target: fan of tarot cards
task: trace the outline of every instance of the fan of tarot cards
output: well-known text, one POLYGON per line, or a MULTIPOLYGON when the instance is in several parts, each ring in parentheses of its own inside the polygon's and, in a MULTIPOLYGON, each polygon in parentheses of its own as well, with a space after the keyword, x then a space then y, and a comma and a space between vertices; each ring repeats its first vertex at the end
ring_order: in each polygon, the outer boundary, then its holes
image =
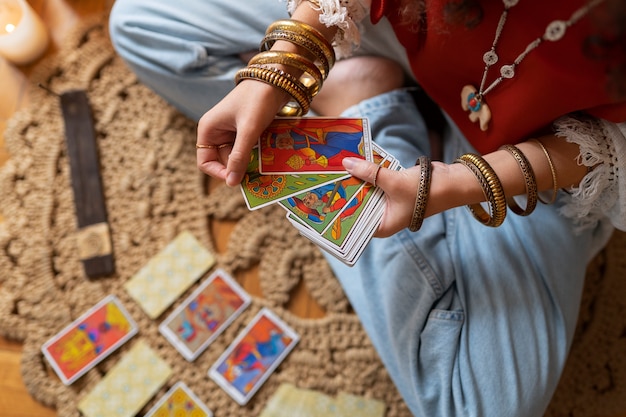
POLYGON ((349 156, 368 160, 390 169, 402 170, 397 160, 372 141, 367 118, 336 118, 312 117, 307 118, 276 118, 260 137, 258 146, 253 149, 247 171, 241 184, 241 189, 248 208, 254 210, 273 204, 278 204, 286 210, 286 217, 301 234, 348 265, 355 263, 371 239, 381 221, 385 205, 385 198, 383 190, 348 174, 341 161, 349 156))

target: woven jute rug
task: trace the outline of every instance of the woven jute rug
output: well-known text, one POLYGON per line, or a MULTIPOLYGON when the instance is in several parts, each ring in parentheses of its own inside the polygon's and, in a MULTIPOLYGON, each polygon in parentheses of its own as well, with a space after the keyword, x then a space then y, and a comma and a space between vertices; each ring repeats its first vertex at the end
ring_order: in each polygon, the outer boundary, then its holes
MULTIPOLYGON (((387 417, 410 415, 318 249, 296 233, 278 207, 248 212, 239 191, 221 185, 208 192, 207 181, 195 168, 195 125, 138 82, 110 47, 105 15, 80 26, 57 55, 39 66, 32 76, 33 84, 42 83, 58 93, 79 87, 87 90, 94 114, 103 183, 116 260, 116 275, 96 280, 86 279, 77 254, 75 217, 59 99, 33 86, 31 107, 13 116, 4 137, 12 159, 0 170, 0 212, 5 219, 0 228, 0 335, 23 342, 22 376, 33 398, 57 410, 59 417, 79 416, 76 406, 137 338, 146 341, 174 370, 169 386, 182 379, 218 416, 256 416, 281 383, 286 382, 332 395, 344 392, 379 399, 387 404, 387 417), (189 363, 158 333, 159 321, 149 319, 121 286, 182 230, 188 230, 216 255, 218 266, 233 274, 257 266, 263 298, 254 297, 252 304, 196 361, 189 363), (262 306, 270 307, 300 334, 302 340, 247 406, 240 407, 207 377, 208 368, 262 306), (116 294, 141 328, 137 336, 70 386, 64 386, 50 370, 39 349, 44 342, 108 294, 116 294), (291 291, 302 282, 327 315, 321 319, 301 319, 286 309, 291 291), (210 228, 214 221, 237 221, 224 252, 217 250, 210 228)), ((608 246, 591 264, 574 346, 567 367, 547 415, 554 416, 610 416, 626 411, 626 234, 616 233, 608 246)), ((168 389, 166 385, 146 407, 150 406, 168 389)))

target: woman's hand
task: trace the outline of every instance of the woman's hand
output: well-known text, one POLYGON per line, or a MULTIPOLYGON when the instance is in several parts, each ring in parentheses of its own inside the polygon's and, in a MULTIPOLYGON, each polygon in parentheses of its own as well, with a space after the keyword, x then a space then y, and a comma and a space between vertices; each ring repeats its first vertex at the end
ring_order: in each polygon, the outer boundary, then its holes
MULTIPOLYGON (((355 158, 344 158, 343 164, 347 171, 352 175, 370 183, 376 178, 376 185, 385 192, 386 200, 386 205, 382 220, 376 233, 375 237, 388 237, 409 226, 414 210, 419 182, 421 168, 417 166, 399 171, 382 168, 378 169, 377 165, 371 162, 355 158)), ((468 177, 469 171, 459 164, 447 165, 440 162, 433 162, 430 191, 426 209, 425 217, 462 204, 468 196, 463 192, 455 192, 455 185, 462 184, 468 177)))
POLYGON ((233 89, 223 100, 202 116, 198 124, 197 145, 214 147, 197 149, 197 165, 201 171, 213 177, 225 180, 227 185, 235 186, 241 183, 247 167, 251 150, 256 145, 261 134, 273 120, 277 112, 288 100, 289 96, 280 89, 255 80, 244 80, 233 89))

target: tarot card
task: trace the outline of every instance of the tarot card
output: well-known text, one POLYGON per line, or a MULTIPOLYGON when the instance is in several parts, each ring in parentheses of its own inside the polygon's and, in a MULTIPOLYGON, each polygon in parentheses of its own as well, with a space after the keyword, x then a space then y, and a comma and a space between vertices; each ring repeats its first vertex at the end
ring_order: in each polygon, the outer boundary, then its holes
MULTIPOLYGON (((332 226, 336 228, 340 226, 333 224, 338 217, 342 220, 348 218, 358 209, 362 200, 362 194, 367 191, 369 186, 363 180, 350 176, 349 178, 316 188, 286 199, 279 202, 286 210, 296 216, 300 222, 319 233, 323 234, 332 226)), ((374 142, 373 147, 374 162, 388 168, 394 163, 389 154, 374 142)))
MULTIPOLYGON (((330 253, 348 265, 352 265, 357 261, 358 257, 372 237, 381 221, 384 210, 384 195, 381 190, 377 189, 375 199, 382 199, 382 204, 372 205, 360 211, 358 220, 351 220, 349 229, 341 229, 329 230, 322 235, 313 232, 297 220, 294 220, 293 215, 290 213, 288 218, 301 234, 323 249, 330 253)), ((332 226, 342 228, 341 223, 335 222, 332 226)))
POLYGON ((298 335, 269 309, 263 308, 237 337, 209 370, 209 376, 219 385, 236 401, 241 405, 245 405, 294 347, 299 339, 298 335))
MULTIPOLYGON (((303 235, 322 248, 348 265, 353 265, 358 259, 376 231, 384 214, 385 198, 382 189, 374 187, 366 182, 352 197, 346 206, 351 208, 339 213, 329 225, 321 232, 313 227, 294 211, 287 214, 287 218, 299 231, 303 235)), ((395 158, 374 143, 374 160, 386 168, 397 170, 402 169, 395 158)))
POLYGON ((217 269, 196 290, 161 323, 159 330, 188 361, 194 361, 213 341, 250 303, 250 297, 223 269, 217 269))
POLYGON ((384 402, 374 399, 341 392, 334 398, 319 391, 310 389, 299 388, 289 383, 282 383, 269 399, 258 417, 292 417, 296 416, 317 417, 344 417, 348 416, 369 417, 381 417, 385 415, 386 407, 384 402))
POLYGON ((334 174, 314 174, 306 173, 289 175, 285 174, 280 174, 264 175, 259 173, 258 147, 252 150, 251 157, 246 173, 240 187, 248 209, 255 210, 289 197, 326 184, 335 182, 337 180, 349 177, 348 173, 334 174))
POLYGON ((213 417, 212 412, 206 406, 189 388, 184 382, 177 382, 148 412, 144 417, 213 417))
POLYGON ((200 244, 189 231, 182 232, 160 252, 154 256, 132 277, 124 285, 127 291, 131 296, 142 308, 150 318, 155 319, 166 309, 185 291, 203 275, 215 262, 215 258, 205 247, 200 244))
POLYGON ((312 229, 321 234, 337 217, 343 214, 349 214, 355 207, 356 200, 353 198, 364 185, 363 181, 354 177, 350 177, 345 179, 328 184, 283 200, 279 204, 283 206, 287 211, 292 213, 312 229))
POLYGON ((367 119, 359 118, 334 118, 312 117, 310 118, 276 118, 262 134, 259 140, 259 151, 260 157, 259 172, 265 175, 272 174, 318 173, 347 173, 341 162, 345 157, 355 157, 372 161, 372 142, 367 119))
POLYGON ((44 344, 41 350, 44 355, 58 376, 65 385, 69 385, 101 361, 136 334, 138 330, 137 325, 116 296, 110 295, 102 300, 44 344))
MULTIPOLYGON (((367 183, 362 185, 352 197, 348 203, 331 224, 328 225, 320 234, 322 238, 339 247, 343 245, 346 239, 355 228, 360 224, 364 224, 363 215, 366 219, 369 214, 373 203, 369 203, 370 199, 378 200, 383 193, 380 189, 375 187, 371 184, 367 183)), ((387 160, 382 162, 382 166, 390 166, 391 161, 387 160)))
POLYGON ((78 404, 78 410, 86 417, 132 417, 136 415, 167 381, 173 372, 168 364, 163 360, 142 340, 138 340, 132 347, 108 372, 97 384, 78 404))

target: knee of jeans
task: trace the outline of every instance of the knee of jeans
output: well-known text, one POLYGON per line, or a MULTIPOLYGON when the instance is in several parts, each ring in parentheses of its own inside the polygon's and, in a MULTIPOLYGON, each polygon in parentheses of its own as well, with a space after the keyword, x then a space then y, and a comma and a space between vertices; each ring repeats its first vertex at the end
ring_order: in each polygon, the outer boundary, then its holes
POLYGON ((133 20, 133 16, 136 16, 138 11, 134 4, 133 0, 116 0, 111 10, 109 18, 109 31, 111 41, 115 49, 122 58, 126 59, 128 55, 132 54, 134 48, 132 47, 134 44, 132 32, 127 29, 132 26, 133 20))

